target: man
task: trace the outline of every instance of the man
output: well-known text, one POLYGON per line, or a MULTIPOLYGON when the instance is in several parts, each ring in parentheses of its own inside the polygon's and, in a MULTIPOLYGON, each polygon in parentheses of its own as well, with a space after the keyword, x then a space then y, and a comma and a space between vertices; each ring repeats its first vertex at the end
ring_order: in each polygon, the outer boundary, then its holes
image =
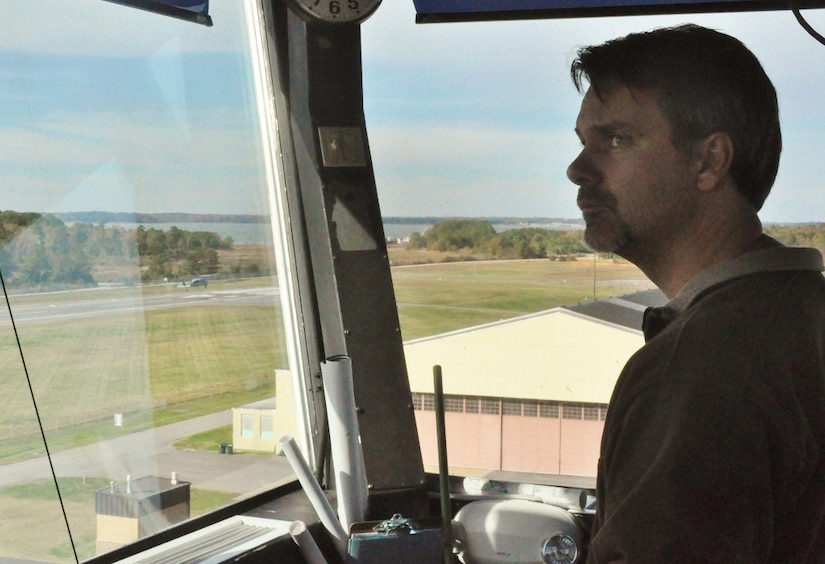
POLYGON ((757 214, 770 190, 778 168, 781 140, 775 90, 756 58, 738 40, 709 29, 688 25, 633 35, 580 50, 571 70, 574 84, 584 95, 575 127, 583 148, 568 170, 569 179, 579 186, 578 201, 586 223, 585 239, 595 250, 619 254, 638 265, 671 301, 665 307, 645 312, 645 345, 627 362, 613 393, 603 434, 597 482, 598 507, 587 562, 825 562, 825 283, 821 253, 813 249, 787 248, 763 234, 757 214))

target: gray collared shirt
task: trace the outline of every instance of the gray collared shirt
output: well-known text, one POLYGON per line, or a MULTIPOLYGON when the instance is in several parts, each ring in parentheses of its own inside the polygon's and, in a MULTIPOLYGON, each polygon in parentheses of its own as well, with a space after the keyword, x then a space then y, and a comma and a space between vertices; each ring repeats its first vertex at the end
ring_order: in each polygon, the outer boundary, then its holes
POLYGON ((702 292, 729 280, 756 273, 795 270, 824 271, 823 255, 815 248, 795 248, 778 245, 746 253, 730 260, 713 266, 701 272, 690 279, 674 298, 662 307, 647 309, 644 314, 643 331, 647 342, 659 333, 674 319, 691 305, 702 292))
POLYGON ((729 280, 747 275, 763 272, 801 270, 824 271, 825 267, 822 254, 815 248, 800 248, 777 246, 743 254, 728 261, 711 267, 692 277, 679 292, 665 307, 680 312, 688 308, 699 294, 712 287, 729 280))

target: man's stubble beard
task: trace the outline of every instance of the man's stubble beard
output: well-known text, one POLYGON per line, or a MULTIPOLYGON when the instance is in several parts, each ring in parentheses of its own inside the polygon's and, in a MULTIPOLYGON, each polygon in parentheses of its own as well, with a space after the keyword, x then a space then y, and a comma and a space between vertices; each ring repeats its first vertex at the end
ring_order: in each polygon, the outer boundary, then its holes
POLYGON ((622 255, 622 250, 627 248, 634 241, 629 228, 616 214, 612 207, 609 212, 599 212, 591 218, 585 218, 586 229, 585 227, 584 239, 587 245, 596 252, 612 253, 622 255))

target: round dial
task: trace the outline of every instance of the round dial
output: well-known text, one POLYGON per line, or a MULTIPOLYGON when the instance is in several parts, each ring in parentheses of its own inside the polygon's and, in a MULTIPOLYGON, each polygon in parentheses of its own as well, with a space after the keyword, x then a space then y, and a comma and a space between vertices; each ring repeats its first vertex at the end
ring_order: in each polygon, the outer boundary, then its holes
POLYGON ((574 539, 566 534, 559 533, 554 535, 545 541, 542 547, 542 557, 544 561, 549 564, 572 564, 577 561, 578 553, 578 548, 574 539))
POLYGON ((363 21, 375 11, 382 0, 292 0, 297 7, 299 12, 312 17, 313 19, 329 23, 355 23, 363 21))

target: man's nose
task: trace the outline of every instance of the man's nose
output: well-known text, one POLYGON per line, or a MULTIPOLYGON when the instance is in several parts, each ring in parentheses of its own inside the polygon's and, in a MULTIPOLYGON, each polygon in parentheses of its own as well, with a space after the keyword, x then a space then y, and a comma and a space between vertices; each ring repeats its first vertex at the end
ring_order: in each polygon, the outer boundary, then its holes
POLYGON ((567 169, 566 173, 569 180, 577 186, 581 186, 589 183, 593 180, 595 173, 593 166, 586 153, 586 149, 582 149, 578 156, 571 162, 567 169))

